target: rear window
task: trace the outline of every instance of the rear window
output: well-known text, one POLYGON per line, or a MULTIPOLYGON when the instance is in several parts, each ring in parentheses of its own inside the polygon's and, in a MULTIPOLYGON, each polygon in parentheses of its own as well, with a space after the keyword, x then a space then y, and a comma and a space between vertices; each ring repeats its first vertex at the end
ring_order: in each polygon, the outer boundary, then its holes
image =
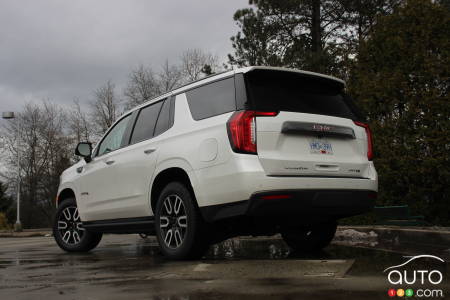
POLYGON ((236 110, 234 78, 223 79, 191 90, 186 93, 189 106, 192 115, 195 120, 200 120, 236 110))
POLYGON ((245 79, 248 99, 249 103, 247 103, 252 109, 264 111, 284 111, 304 113, 326 115, 351 119, 353 120, 360 119, 359 113, 355 111, 354 105, 349 103, 351 101, 343 92, 343 85, 338 82, 324 78, 292 72, 267 70, 255 70, 245 74, 245 79))

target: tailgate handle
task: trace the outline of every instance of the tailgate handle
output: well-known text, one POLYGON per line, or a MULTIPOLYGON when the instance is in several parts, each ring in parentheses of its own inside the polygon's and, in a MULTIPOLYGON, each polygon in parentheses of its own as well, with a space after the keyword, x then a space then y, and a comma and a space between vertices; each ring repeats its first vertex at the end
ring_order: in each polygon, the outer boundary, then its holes
POLYGON ((283 123, 281 132, 284 134, 299 134, 319 136, 344 137, 343 138, 357 139, 353 129, 349 127, 334 125, 314 123, 300 122, 287 121, 283 123))
POLYGON ((315 164, 316 170, 325 171, 335 172, 339 171, 339 167, 338 165, 324 164, 315 164))

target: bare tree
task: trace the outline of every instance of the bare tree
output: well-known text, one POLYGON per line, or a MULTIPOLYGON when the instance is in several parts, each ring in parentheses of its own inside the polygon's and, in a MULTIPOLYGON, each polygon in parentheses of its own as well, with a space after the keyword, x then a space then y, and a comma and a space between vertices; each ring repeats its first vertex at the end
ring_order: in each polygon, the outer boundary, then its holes
POLYGON ((82 110, 79 100, 75 99, 72 105, 68 111, 67 116, 68 129, 70 133, 74 138, 76 143, 83 141, 91 141, 94 133, 88 117, 87 113, 82 110))
POLYGON ((124 102, 126 110, 145 102, 165 92, 169 91, 186 82, 193 81, 216 72, 220 69, 217 56, 205 52, 199 49, 188 49, 181 55, 181 66, 170 64, 167 59, 163 65, 160 72, 154 72, 151 67, 147 67, 141 64, 136 69, 132 70, 129 76, 129 80, 124 92, 125 100, 124 102))
POLYGON ((8 185, 14 192, 17 188, 16 173, 17 154, 20 150, 21 161, 20 165, 21 191, 21 202, 22 220, 25 227, 36 226, 50 226, 55 206, 54 201, 57 191, 60 173, 70 165, 71 142, 65 130, 66 115, 60 107, 47 100, 39 104, 27 103, 21 113, 17 114, 16 119, 4 125, 4 135, 6 150, 6 158, 4 162, 7 166, 7 170, 4 175, 8 180, 8 185))
POLYGON ((219 63, 218 57, 210 53, 205 52, 200 49, 189 49, 184 51, 181 57, 182 65, 182 70, 184 75, 188 81, 194 81, 204 77, 205 73, 214 73, 218 72, 220 68, 219 63), (206 69, 209 72, 205 72, 206 69))
POLYGON ((93 125, 96 127, 96 131, 100 134, 104 132, 114 123, 118 116, 119 106, 119 101, 115 94, 115 86, 109 79, 104 85, 98 88, 94 92, 95 99, 90 102, 91 108, 91 116, 93 125))
POLYGON ((131 71, 128 84, 124 91, 125 101, 125 108, 129 109, 144 102, 149 100, 154 97, 160 94, 160 86, 157 78, 153 71, 150 67, 145 67, 142 65, 131 71))
POLYGON ((162 64, 162 69, 160 73, 158 74, 159 80, 159 84, 160 90, 162 93, 167 92, 173 89, 179 85, 181 83, 183 74, 181 70, 178 66, 169 64, 168 60, 167 59, 163 65, 162 64))

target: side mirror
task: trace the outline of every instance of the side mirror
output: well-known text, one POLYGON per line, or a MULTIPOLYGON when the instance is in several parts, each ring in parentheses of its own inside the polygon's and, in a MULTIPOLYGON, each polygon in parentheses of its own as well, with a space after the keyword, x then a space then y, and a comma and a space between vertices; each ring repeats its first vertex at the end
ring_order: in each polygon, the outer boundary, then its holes
POLYGON ((88 164, 91 160, 92 150, 92 144, 89 142, 79 142, 75 150, 75 154, 84 158, 84 159, 88 164))

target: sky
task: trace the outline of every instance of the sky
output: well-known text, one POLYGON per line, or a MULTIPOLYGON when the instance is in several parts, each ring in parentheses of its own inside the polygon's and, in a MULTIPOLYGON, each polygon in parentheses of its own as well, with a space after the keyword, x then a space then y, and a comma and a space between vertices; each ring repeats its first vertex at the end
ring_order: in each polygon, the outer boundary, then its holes
POLYGON ((248 0, 172 0, 81 0, 73 1, 51 0, 0 0, 0 111, 19 111, 25 102, 47 99, 62 105, 69 105, 77 97, 83 104, 92 99, 92 91, 110 79, 116 84, 118 93, 126 83, 127 77, 131 70, 140 64, 148 65, 157 70, 167 58, 170 63, 176 63, 183 51, 189 48, 199 48, 217 55, 222 61, 226 62, 226 55, 232 51, 230 37, 239 30, 233 19, 233 15, 236 10, 248 6, 248 0))

